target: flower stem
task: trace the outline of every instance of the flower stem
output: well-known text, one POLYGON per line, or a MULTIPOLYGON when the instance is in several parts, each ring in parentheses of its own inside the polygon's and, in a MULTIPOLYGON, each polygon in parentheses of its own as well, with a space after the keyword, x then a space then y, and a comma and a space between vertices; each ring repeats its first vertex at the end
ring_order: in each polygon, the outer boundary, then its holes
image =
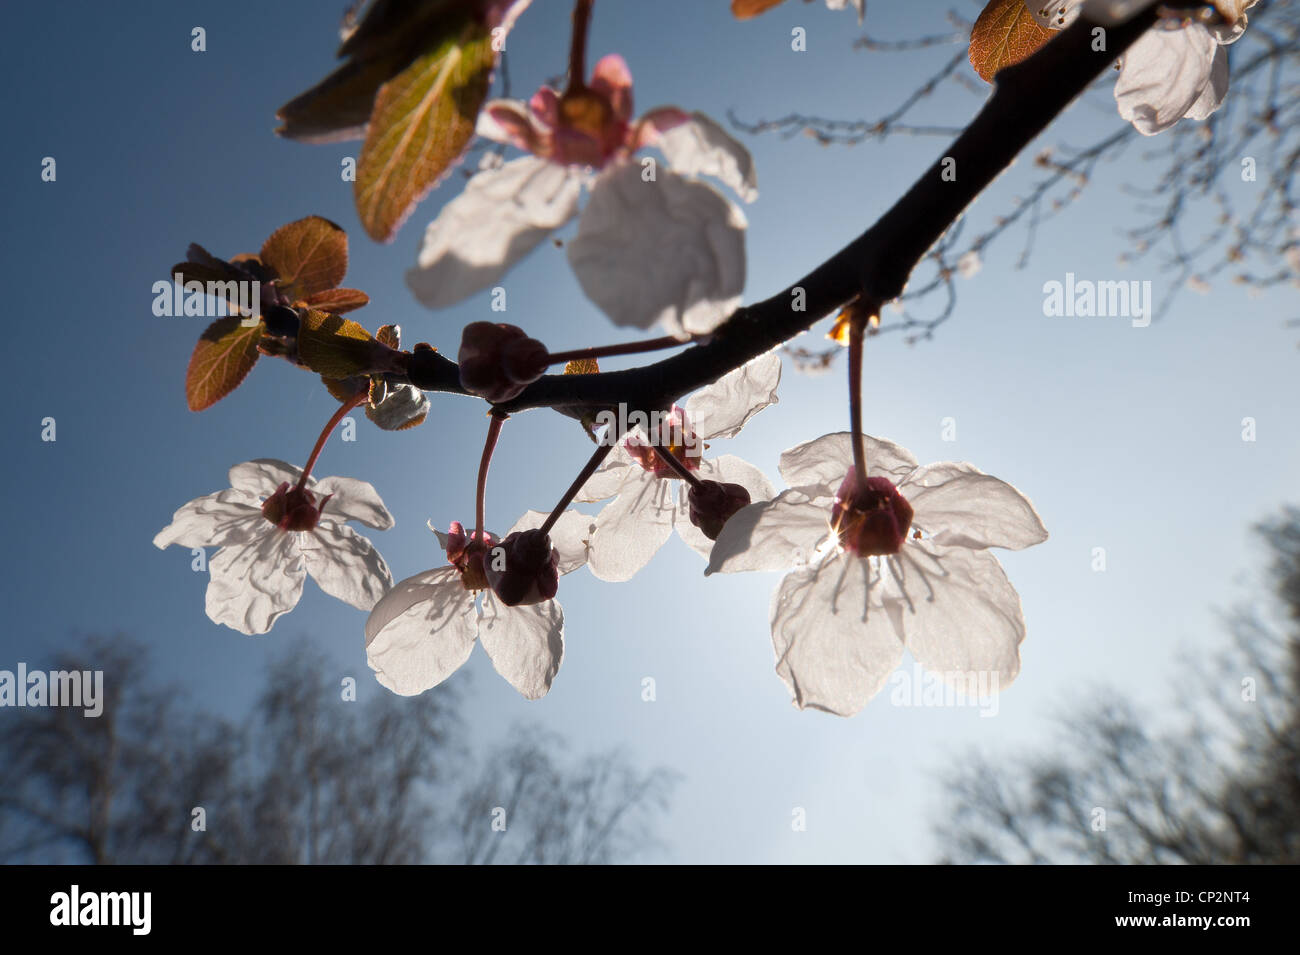
POLYGON ((586 75, 586 41, 594 0, 576 0, 572 16, 573 26, 569 65, 569 73, 566 93, 573 93, 585 88, 584 80, 586 75))
POLYGON ((346 415, 351 410, 368 400, 369 393, 366 389, 349 401, 342 403, 340 407, 326 424, 319 437, 303 470, 297 485, 300 490, 304 488, 329 436, 346 415))
POLYGON ((576 495, 595 472, 615 446, 613 441, 607 441, 600 444, 587 463, 548 517, 540 529, 543 534, 548 534, 560 516, 571 503, 576 495))
POLYGON ((849 321, 849 360, 848 365, 850 409, 850 423, 856 483, 859 487, 863 487, 867 478, 867 472, 862 423, 862 371, 864 330, 873 312, 859 299, 850 304, 846 310, 849 321))
POLYGON ((671 336, 636 342, 549 353, 549 359, 552 364, 582 360, 587 360, 646 352, 690 344, 690 339, 684 341, 671 336))
POLYGON ((487 477, 490 464, 503 424, 508 416, 503 413, 493 411, 479 468, 476 494, 475 527, 474 540, 483 540, 485 517, 485 505, 487 477))
POLYGON ((702 482, 668 449, 664 447, 656 446, 653 452, 693 488, 698 488, 702 486, 702 482))

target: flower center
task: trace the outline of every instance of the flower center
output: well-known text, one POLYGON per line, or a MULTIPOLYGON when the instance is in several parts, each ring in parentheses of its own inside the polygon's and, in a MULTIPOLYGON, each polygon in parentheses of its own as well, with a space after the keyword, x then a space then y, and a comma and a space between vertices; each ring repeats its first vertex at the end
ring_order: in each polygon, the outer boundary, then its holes
POLYGON ((462 584, 467 591, 479 591, 488 589, 488 580, 484 563, 487 553, 496 542, 490 533, 485 532, 481 539, 471 534, 467 534, 461 522, 452 522, 446 548, 448 561, 460 574, 462 584))
POLYGON ((275 492, 263 502, 262 511, 264 518, 282 530, 298 532, 311 530, 316 527, 325 504, 332 495, 328 495, 317 504, 314 494, 308 490, 282 482, 275 492))
POLYGON ((855 468, 851 468, 837 492, 830 525, 844 548, 861 556, 880 556, 897 553, 905 542, 913 515, 913 508, 888 479, 881 477, 871 477, 858 482, 855 468))
POLYGON ((691 471, 699 470, 702 459, 703 444, 687 422, 681 409, 675 407, 665 420, 657 427, 651 429, 650 433, 657 436, 654 446, 647 445, 633 434, 624 441, 624 447, 636 462, 646 471, 661 479, 678 478, 677 471, 670 466, 655 448, 663 448, 691 471))

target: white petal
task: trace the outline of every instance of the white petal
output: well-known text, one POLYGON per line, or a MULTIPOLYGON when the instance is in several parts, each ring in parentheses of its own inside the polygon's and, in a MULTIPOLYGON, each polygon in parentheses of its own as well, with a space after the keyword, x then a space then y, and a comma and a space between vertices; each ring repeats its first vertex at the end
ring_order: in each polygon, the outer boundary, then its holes
POLYGON ((354 520, 376 529, 385 530, 394 526, 394 519, 383 503, 375 488, 368 482, 345 477, 330 476, 320 480, 313 489, 318 501, 325 495, 332 495, 323 508, 322 514, 340 521, 354 520))
POLYGON ((209 562, 210 579, 205 598, 207 616, 216 623, 223 624, 246 634, 268 633, 278 616, 295 608, 300 598, 306 573, 295 535, 281 531, 267 524, 267 531, 248 541, 223 547, 209 562))
MULTIPOLYGON (((849 432, 839 432, 822 436, 788 450, 781 455, 779 469, 789 487, 804 490, 810 498, 833 497, 853 463, 852 445, 849 432)), ((864 435, 864 452, 867 463, 868 476, 883 476, 898 484, 918 465, 910 451, 886 439, 864 435)))
POLYGON ((640 163, 621 163, 598 178, 580 221, 578 236, 568 244, 568 259, 586 295, 617 325, 646 329, 660 321, 671 334, 702 333, 712 330, 739 306, 745 278, 745 218, 739 209, 706 184, 660 169, 654 181, 643 181, 640 163))
POLYGON ((698 390, 686 402, 687 421, 700 438, 707 440, 720 437, 734 437, 751 417, 779 400, 776 392, 781 376, 781 359, 775 352, 769 352, 728 373, 717 381, 698 390))
MULTIPOLYGON (((553 548, 559 552, 558 571, 562 577, 587 563, 589 549, 589 542, 594 530, 594 517, 569 509, 559 517, 549 534, 553 548)), ((510 533, 540 528, 549 516, 547 512, 528 510, 512 527, 510 533)))
POLYGON ((500 604, 489 591, 483 599, 483 614, 479 624, 479 638, 496 671, 529 700, 541 698, 548 692, 561 664, 563 655, 563 614, 560 604, 555 599, 529 606, 507 607, 500 604))
POLYGON ((1123 57, 1123 65, 1114 91, 1119 113, 1144 135, 1154 135, 1171 127, 1188 112, 1201 96, 1210 81, 1217 45, 1208 30, 1198 24, 1179 29, 1152 29, 1142 36, 1123 57))
POLYGON ((1020 549, 1045 541, 1049 535, 1031 501, 1016 488, 966 463, 945 462, 917 468, 898 488, 914 509, 914 523, 932 537, 937 544, 973 548, 1002 547, 1010 549, 1020 549))
POLYGON ((1227 94, 1230 79, 1229 75, 1228 52, 1224 46, 1218 46, 1215 51, 1209 81, 1204 88, 1200 96, 1187 112, 1186 117, 1197 120, 1205 120, 1220 107, 1227 94))
POLYGON ((541 243, 553 231, 576 215, 582 179, 566 168, 529 156, 504 164, 501 168, 480 172, 470 179, 461 195, 449 202, 427 229, 415 267, 406 273, 407 282, 417 299, 430 308, 447 307, 497 283, 510 267, 541 243))
POLYGON ((261 514, 260 503, 253 495, 241 490, 229 489, 218 493, 207 495, 189 502, 174 513, 172 522, 154 537, 153 544, 162 550, 173 544, 191 548, 226 545, 245 542, 271 526, 261 514))
POLYGON ((909 541, 898 556, 899 581, 908 598, 899 604, 906 647, 924 668, 953 682, 962 682, 978 675, 996 679, 999 688, 1011 684, 1020 669, 1019 646, 1026 635, 1020 599, 994 556, 986 550, 935 546, 927 542, 909 541))
POLYGON ((870 562, 842 555, 788 573, 774 594, 771 606, 771 629, 778 674, 791 690, 798 708, 816 708, 847 717, 857 713, 883 686, 902 658, 903 646, 882 606, 868 607, 870 562))
POLYGON ((367 659, 380 684, 401 695, 418 694, 442 682, 467 660, 476 639, 477 620, 472 596, 463 588, 457 570, 448 566, 424 572, 401 581, 375 605, 365 626, 367 659))
POLYGON ((689 121, 675 126, 660 134, 657 144, 675 172, 689 176, 705 175, 715 177, 732 190, 745 202, 753 202, 758 196, 756 173, 752 157, 747 149, 711 118, 701 112, 694 112, 689 121))
POLYGON ((628 483, 623 491, 597 515, 589 553, 589 568, 598 579, 614 582, 628 581, 648 563, 672 533, 674 506, 672 493, 674 481, 651 478, 647 475, 647 479, 628 483))
POLYGON ((865 17, 866 7, 866 0, 826 0, 828 9, 835 10, 840 10, 844 9, 851 4, 858 14, 858 21, 860 25, 865 17))
MULTIPOLYGON (((760 470, 737 456, 724 455, 714 459, 703 459, 697 475, 700 479, 740 485, 750 493, 751 502, 769 500, 775 496, 775 490, 771 483, 760 470)), ((688 491, 684 487, 679 489, 677 496, 677 511, 674 521, 674 525, 680 537, 694 550, 706 558, 710 556, 714 543, 697 527, 691 523, 688 491)))
POLYGON ((589 503, 604 500, 619 494, 627 482, 644 477, 647 473, 627 452, 621 442, 608 454, 604 462, 583 486, 574 500, 589 503))
MULTIPOLYGON (((284 482, 295 484, 302 473, 300 468, 276 459, 257 459, 233 466, 228 474, 232 488, 245 491, 254 495, 261 499, 268 497, 284 482)), ((314 486, 314 480, 309 478, 306 486, 311 490, 314 486)))
POLYGON ((307 572, 326 593, 359 609, 370 611, 392 586, 392 575, 386 563, 368 539, 344 525, 322 520, 314 530, 302 534, 300 544, 307 572))
POLYGON ((781 571, 810 561, 815 550, 829 532, 829 510, 796 491, 785 491, 774 500, 750 504, 729 519, 711 550, 706 575, 716 572, 781 571))
POLYGON ((1033 17, 1041 26, 1059 31, 1070 25, 1078 16, 1085 0, 1024 0, 1026 6, 1033 17))

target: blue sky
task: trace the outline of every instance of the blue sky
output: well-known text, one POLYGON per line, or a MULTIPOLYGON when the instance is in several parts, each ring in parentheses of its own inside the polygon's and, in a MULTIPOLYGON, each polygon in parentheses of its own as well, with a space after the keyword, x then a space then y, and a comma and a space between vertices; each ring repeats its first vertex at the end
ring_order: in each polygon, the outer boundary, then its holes
MULTIPOLYGON (((968 460, 1031 496, 1053 536, 1045 545, 1002 557, 1029 622, 1021 675, 989 720, 974 709, 892 707, 886 692, 850 721, 793 709, 773 669, 766 610, 775 575, 702 578, 703 562, 675 538, 632 583, 604 584, 581 572, 563 580, 567 656, 550 696, 528 704, 496 676, 480 650, 455 680, 470 680, 464 714, 483 745, 522 721, 561 731, 577 751, 616 746, 685 775, 663 830, 667 862, 922 862, 937 855, 928 831, 944 772, 980 749, 1009 755, 1044 737, 1057 707, 1102 685, 1130 692, 1157 713, 1176 693, 1177 666, 1224 641, 1214 611, 1250 594, 1259 556, 1247 528, 1297 496, 1295 290, 1254 297, 1224 283, 1203 296, 1182 291, 1167 318, 1141 330, 1118 318, 1044 318, 1042 284, 1066 276, 1152 280, 1157 298, 1174 294, 1168 274, 1116 265, 1134 202, 1121 188, 1152 174, 1139 149, 1101 170, 1083 202, 1041 228, 1029 267, 1013 269, 1024 235, 1015 231, 988 253, 981 273, 961 286, 957 313, 928 343, 884 335, 867 348, 866 429, 910 447, 921 461, 968 460), (1240 440, 1245 416, 1258 420, 1258 441, 1240 440), (641 701, 641 680, 655 678, 657 702, 641 701), (1093 547, 1106 548, 1107 571, 1091 570, 1093 547), (807 831, 791 831, 793 809, 807 810, 807 831), (957 441, 941 439, 946 417, 956 418, 957 441)), ((150 645, 161 672, 198 704, 236 716, 246 712, 271 652, 305 632, 368 694, 382 693, 365 664, 361 613, 308 586, 300 607, 261 638, 214 626, 202 613, 206 575, 191 572, 188 551, 157 551, 150 540, 184 501, 225 487, 229 465, 262 456, 302 463, 334 405, 314 377, 266 360, 237 393, 199 416, 185 409, 182 377, 202 319, 154 317, 151 288, 194 240, 220 256, 255 250, 276 225, 314 213, 339 222, 352 238, 348 284, 368 291, 373 303, 354 317, 453 352, 464 323, 493 318, 487 293, 437 314, 418 306, 403 283, 425 225, 464 182, 455 175, 418 209, 390 246, 375 245, 361 231, 339 165, 360 143, 312 147, 275 138, 274 110, 332 68, 338 11, 308 2, 26 4, 7 11, 4 123, 14 134, 0 155, 7 215, 3 276, 10 321, 26 333, 11 362, 7 421, 5 627, 0 636, 0 668, 40 664, 81 633, 122 631, 150 645), (191 27, 207 29, 207 53, 190 51, 191 27), (57 181, 40 181, 43 156, 57 159, 57 181), (57 419, 57 442, 40 441, 44 417, 57 419)), ((758 119, 798 111, 852 119, 887 112, 950 53, 882 54, 852 51, 856 18, 794 1, 749 23, 732 22, 724 1, 598 2, 589 53, 622 52, 635 75, 638 110, 661 104, 758 119), (790 51, 791 27, 807 27, 808 52, 790 51)), ((743 138, 756 156, 761 197, 745 210, 750 222, 748 301, 776 293, 865 229, 943 149, 942 139, 901 139, 849 149, 772 136, 743 138)), ((396 529, 371 536, 399 578, 438 564, 439 550, 424 521, 468 520, 485 423, 481 404, 436 395, 429 423, 411 433, 382 433, 360 420, 355 443, 330 442, 316 471, 372 481, 397 519, 396 529)), ((492 473, 488 524, 503 529, 525 508, 550 509, 591 449, 571 420, 535 411, 508 422, 492 473)), ((557 349, 614 342, 620 336, 582 295, 561 251, 546 244, 507 277, 511 320, 557 349)), ((848 424, 843 376, 801 377, 787 363, 780 404, 758 416, 728 448, 775 477, 781 450, 848 424)), ((566 65, 568 4, 537 0, 509 41, 512 92, 524 96, 566 65)), ((869 29, 884 38, 943 31, 946 4, 872 5, 869 29)), ((1085 143, 1118 128, 1108 94, 1097 93, 1063 120, 1063 134, 1085 143)), ((924 108, 926 117, 958 125, 974 115, 979 97, 948 84, 924 108)), ((1005 211, 1029 172, 1016 167, 974 207, 975 225, 1005 211)))

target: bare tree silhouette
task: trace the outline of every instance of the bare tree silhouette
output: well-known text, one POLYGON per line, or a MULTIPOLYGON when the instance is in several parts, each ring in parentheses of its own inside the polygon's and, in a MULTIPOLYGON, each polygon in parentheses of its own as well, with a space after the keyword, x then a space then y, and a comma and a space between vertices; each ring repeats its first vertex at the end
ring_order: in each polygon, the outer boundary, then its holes
POLYGON ((961 863, 1176 863, 1199 864, 1294 863, 1300 860, 1300 576, 1300 509, 1287 508, 1281 516, 1256 528, 1273 554, 1269 577, 1275 599, 1237 608, 1223 621, 1232 638, 1227 650, 1180 682, 1174 720, 1166 726, 1132 702, 1114 694, 1064 715, 1059 736, 1048 749, 1013 761, 985 756, 955 773, 946 781, 951 811, 936 828, 945 861, 961 863))
POLYGON ((675 785, 675 774, 658 768, 642 772, 617 751, 566 761, 557 737, 524 729, 476 760, 453 709, 454 694, 441 687, 413 699, 382 693, 365 703, 342 701, 338 678, 327 675, 325 660, 304 641, 277 658, 250 719, 239 725, 202 712, 182 710, 176 690, 151 684, 144 650, 127 639, 91 638, 55 664, 58 669, 102 669, 107 674, 103 715, 87 719, 81 710, 57 707, 11 710, 0 748, 7 779, 0 797, 0 860, 7 862, 158 864, 251 863, 394 864, 436 862, 603 863, 632 860, 657 846, 653 831, 675 785))

